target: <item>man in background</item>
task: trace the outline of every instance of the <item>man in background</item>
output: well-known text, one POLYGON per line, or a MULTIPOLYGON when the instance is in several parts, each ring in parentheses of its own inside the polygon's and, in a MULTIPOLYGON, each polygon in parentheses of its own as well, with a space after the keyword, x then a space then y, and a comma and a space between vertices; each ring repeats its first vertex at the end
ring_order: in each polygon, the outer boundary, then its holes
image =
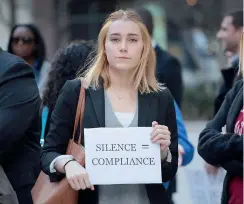
POLYGON ((221 43, 222 48, 226 55, 229 60, 225 67, 221 68, 221 72, 223 79, 223 83, 220 88, 219 92, 215 100, 214 109, 214 115, 217 113, 224 100, 225 96, 227 93, 232 87, 234 83, 238 73, 239 57, 239 45, 242 33, 243 33, 243 11, 235 11, 225 15, 223 19, 219 30, 216 36, 217 38, 221 43))
MULTIPOLYGON (((214 115, 216 115, 224 100, 227 93, 233 86, 235 82, 241 78, 241 76, 238 76, 239 64, 239 47, 241 36, 243 32, 243 11, 235 11, 229 13, 224 16, 219 30, 216 35, 217 39, 221 42, 221 46, 227 58, 226 66, 221 69, 221 73, 223 80, 218 93, 215 99, 214 104, 214 115)), ((205 166, 208 174, 217 174, 219 168, 206 163, 205 166)))
POLYGON ((157 80, 161 83, 165 84, 169 89, 175 100, 178 106, 181 107, 182 100, 183 94, 183 86, 182 73, 181 66, 178 60, 167 52, 160 48, 156 41, 153 38, 153 27, 154 29, 153 19, 151 13, 147 10, 143 8, 140 8, 135 11, 139 14, 147 28, 149 33, 152 38, 152 45, 155 51, 156 55, 156 74, 157 80))

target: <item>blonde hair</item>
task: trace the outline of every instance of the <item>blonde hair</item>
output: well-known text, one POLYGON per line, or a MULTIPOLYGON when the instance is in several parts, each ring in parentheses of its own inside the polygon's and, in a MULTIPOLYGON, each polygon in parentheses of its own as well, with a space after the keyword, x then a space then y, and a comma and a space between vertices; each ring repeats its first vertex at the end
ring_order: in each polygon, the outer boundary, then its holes
POLYGON ((90 67, 84 75, 85 84, 90 87, 94 89, 98 88, 100 84, 100 78, 102 77, 104 84, 104 88, 108 88, 111 84, 109 76, 108 67, 108 63, 107 58, 105 52, 105 42, 108 29, 111 24, 112 23, 117 20, 129 20, 135 22, 139 27, 142 34, 143 48, 142 55, 140 60, 137 66, 133 71, 132 78, 132 82, 135 89, 142 93, 146 93, 155 92, 159 91, 163 86, 159 83, 158 83, 155 76, 156 60, 155 53, 151 43, 151 38, 146 28, 141 19, 137 13, 131 10, 118 10, 109 15, 109 16, 103 25, 98 36, 97 52, 95 57, 90 64, 90 67))

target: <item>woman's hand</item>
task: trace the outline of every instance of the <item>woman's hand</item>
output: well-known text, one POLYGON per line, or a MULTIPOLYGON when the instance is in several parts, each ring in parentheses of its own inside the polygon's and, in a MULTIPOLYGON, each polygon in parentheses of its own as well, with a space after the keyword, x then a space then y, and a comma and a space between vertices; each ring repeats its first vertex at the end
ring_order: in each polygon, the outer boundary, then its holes
POLYGON ((151 141, 154 143, 159 143, 162 151, 165 152, 171 143, 171 135, 170 131, 169 131, 167 126, 159 125, 158 122, 154 121, 152 124, 153 129, 151 135, 151 141))
POLYGON ((89 188, 92 190, 94 190, 94 186, 90 184, 89 177, 87 172, 85 168, 84 168, 76 161, 71 161, 65 165, 65 169, 66 177, 69 183, 72 188, 73 189, 78 191, 79 190, 84 190, 88 188, 89 188))

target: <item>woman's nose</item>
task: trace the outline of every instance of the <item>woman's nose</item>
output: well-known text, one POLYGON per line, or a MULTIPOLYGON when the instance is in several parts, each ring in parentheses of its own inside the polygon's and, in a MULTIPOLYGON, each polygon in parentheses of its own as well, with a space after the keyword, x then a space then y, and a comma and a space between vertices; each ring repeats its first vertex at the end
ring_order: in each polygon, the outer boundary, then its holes
POLYGON ((123 52, 127 52, 128 49, 126 41, 122 41, 121 44, 120 51, 123 52))

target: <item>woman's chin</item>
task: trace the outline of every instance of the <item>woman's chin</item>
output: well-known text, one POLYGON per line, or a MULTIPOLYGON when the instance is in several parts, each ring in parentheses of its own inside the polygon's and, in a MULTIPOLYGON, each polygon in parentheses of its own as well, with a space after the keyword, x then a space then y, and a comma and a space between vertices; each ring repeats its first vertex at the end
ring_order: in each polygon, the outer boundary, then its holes
POLYGON ((124 64, 120 63, 122 64, 118 64, 112 68, 115 69, 118 71, 129 71, 133 70, 133 67, 128 65, 129 64, 124 64))

